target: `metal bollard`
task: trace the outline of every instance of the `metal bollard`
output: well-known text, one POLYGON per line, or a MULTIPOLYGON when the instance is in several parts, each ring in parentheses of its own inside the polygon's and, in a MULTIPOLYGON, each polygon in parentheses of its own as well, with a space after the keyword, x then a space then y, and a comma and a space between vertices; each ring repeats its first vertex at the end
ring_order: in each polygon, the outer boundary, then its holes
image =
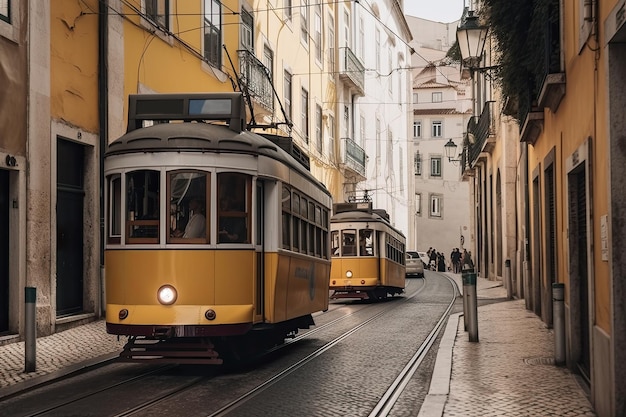
POLYGON ((463 271, 462 274, 462 279, 463 283, 462 288, 463 310, 464 327, 464 331, 468 331, 468 317, 467 298, 466 294, 467 294, 465 283, 465 271, 463 271))
POLYGON ((36 368, 36 287, 26 287, 25 290, 25 372, 35 372, 36 368))
POLYGON ((478 333, 477 310, 476 276, 476 274, 472 268, 471 270, 464 270, 462 275, 464 291, 464 300, 467 307, 467 326, 469 333, 469 342, 479 342, 478 333))
POLYGON ((508 260, 505 260, 505 282, 507 293, 507 299, 510 299, 509 300, 513 298, 513 285, 511 279, 511 263, 510 259, 506 259, 508 260))
POLYGON ((553 326, 555 338, 555 365, 564 365, 566 361, 565 332, 565 322, 564 299, 564 283, 553 283, 552 286, 553 310, 553 326))

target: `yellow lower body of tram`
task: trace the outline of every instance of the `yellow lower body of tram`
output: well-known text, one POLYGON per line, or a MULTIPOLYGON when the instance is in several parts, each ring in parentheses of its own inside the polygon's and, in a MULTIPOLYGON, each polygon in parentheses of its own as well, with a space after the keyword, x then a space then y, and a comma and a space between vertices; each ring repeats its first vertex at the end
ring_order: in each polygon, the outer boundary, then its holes
POLYGON ((330 298, 343 298, 380 299, 386 298, 389 294, 393 296, 403 292, 405 287, 405 266, 384 258, 380 259, 375 257, 337 257, 331 259, 330 284, 329 288, 335 292, 330 298))
POLYGON ((328 261, 289 252, 259 254, 253 250, 175 249, 170 250, 141 249, 105 251, 107 305, 106 314, 107 332, 131 337, 133 343, 136 339, 187 342, 192 340, 201 342, 202 350, 192 354, 184 348, 170 347, 166 355, 161 347, 157 355, 144 345, 129 344, 125 358, 134 361, 139 355, 156 357, 171 355, 168 362, 221 363, 217 358, 220 342, 223 349, 237 350, 237 344, 252 345, 264 344, 266 348, 283 342, 285 338, 295 334, 299 328, 307 328, 314 323, 310 314, 328 309, 328 261), (167 285, 174 297, 169 304, 159 300, 159 292, 167 285), (253 332, 256 339, 245 339, 253 332))

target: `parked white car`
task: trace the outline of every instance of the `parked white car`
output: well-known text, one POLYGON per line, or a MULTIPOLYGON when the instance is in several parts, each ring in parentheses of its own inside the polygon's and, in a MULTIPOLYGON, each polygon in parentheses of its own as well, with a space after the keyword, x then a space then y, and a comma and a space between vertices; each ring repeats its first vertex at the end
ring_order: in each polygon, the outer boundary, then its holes
POLYGON ((424 278, 424 265, 418 252, 412 251, 406 251, 406 277, 419 277, 424 278))

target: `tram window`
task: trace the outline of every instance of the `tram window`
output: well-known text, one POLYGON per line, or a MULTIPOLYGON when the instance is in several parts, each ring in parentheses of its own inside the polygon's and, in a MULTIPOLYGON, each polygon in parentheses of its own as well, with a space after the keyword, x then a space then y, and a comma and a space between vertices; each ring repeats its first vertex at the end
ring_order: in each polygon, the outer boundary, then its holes
POLYGON ((251 195, 251 178, 249 175, 237 173, 222 173, 218 175, 218 189, 219 207, 218 211, 219 227, 219 243, 250 243, 250 217, 251 195))
POLYGON ((356 230, 342 230, 342 256, 356 256, 356 230))
POLYGON ((325 255, 322 251, 322 241, 323 231, 319 228, 315 228, 316 239, 315 240, 315 254, 317 257, 321 257, 325 255))
POLYGON ((359 246, 360 256, 373 256, 374 254, 373 238, 373 234, 371 229, 363 229, 359 231, 359 246))
POLYGON ((113 175, 108 177, 108 204, 107 208, 108 228, 107 243, 120 244, 122 225, 121 180, 121 176, 119 175, 113 175))
POLYGON ((292 241, 293 245, 293 249, 297 251, 300 249, 300 221, 298 217, 300 209, 300 197, 297 193, 293 193, 292 199, 293 205, 292 204, 293 220, 293 237, 292 241))
POLYGON ((290 249, 291 245, 291 190, 287 187, 283 185, 282 192, 282 247, 286 249, 290 249))
POLYGON ((339 232, 337 231, 332 231, 331 234, 331 253, 333 257, 341 255, 340 254, 340 247, 339 232))
POLYGON ((174 171, 168 173, 167 187, 169 207, 169 243, 208 243, 207 218, 207 212, 210 181, 210 174, 199 171, 174 171))
POLYGON ((314 224, 310 223, 308 223, 308 241, 309 239, 308 248, 308 253, 312 255, 313 253, 314 255, 315 247, 315 242, 316 230, 314 224))
POLYGON ((159 206, 160 175, 159 171, 147 170, 140 170, 131 172, 126 174, 126 209, 127 243, 158 243, 159 233, 159 206))

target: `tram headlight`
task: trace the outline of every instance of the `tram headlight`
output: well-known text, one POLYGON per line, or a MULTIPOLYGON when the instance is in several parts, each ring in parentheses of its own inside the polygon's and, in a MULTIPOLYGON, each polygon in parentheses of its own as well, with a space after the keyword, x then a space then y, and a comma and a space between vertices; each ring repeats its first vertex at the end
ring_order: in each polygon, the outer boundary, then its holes
POLYGON ((157 297, 160 303, 166 305, 171 305, 176 301, 177 297, 177 291, 173 286, 169 285, 164 285, 159 288, 157 293, 157 297))
POLYGON ((346 277, 348 278, 352 278, 353 274, 351 270, 347 270, 346 273, 346 277))

